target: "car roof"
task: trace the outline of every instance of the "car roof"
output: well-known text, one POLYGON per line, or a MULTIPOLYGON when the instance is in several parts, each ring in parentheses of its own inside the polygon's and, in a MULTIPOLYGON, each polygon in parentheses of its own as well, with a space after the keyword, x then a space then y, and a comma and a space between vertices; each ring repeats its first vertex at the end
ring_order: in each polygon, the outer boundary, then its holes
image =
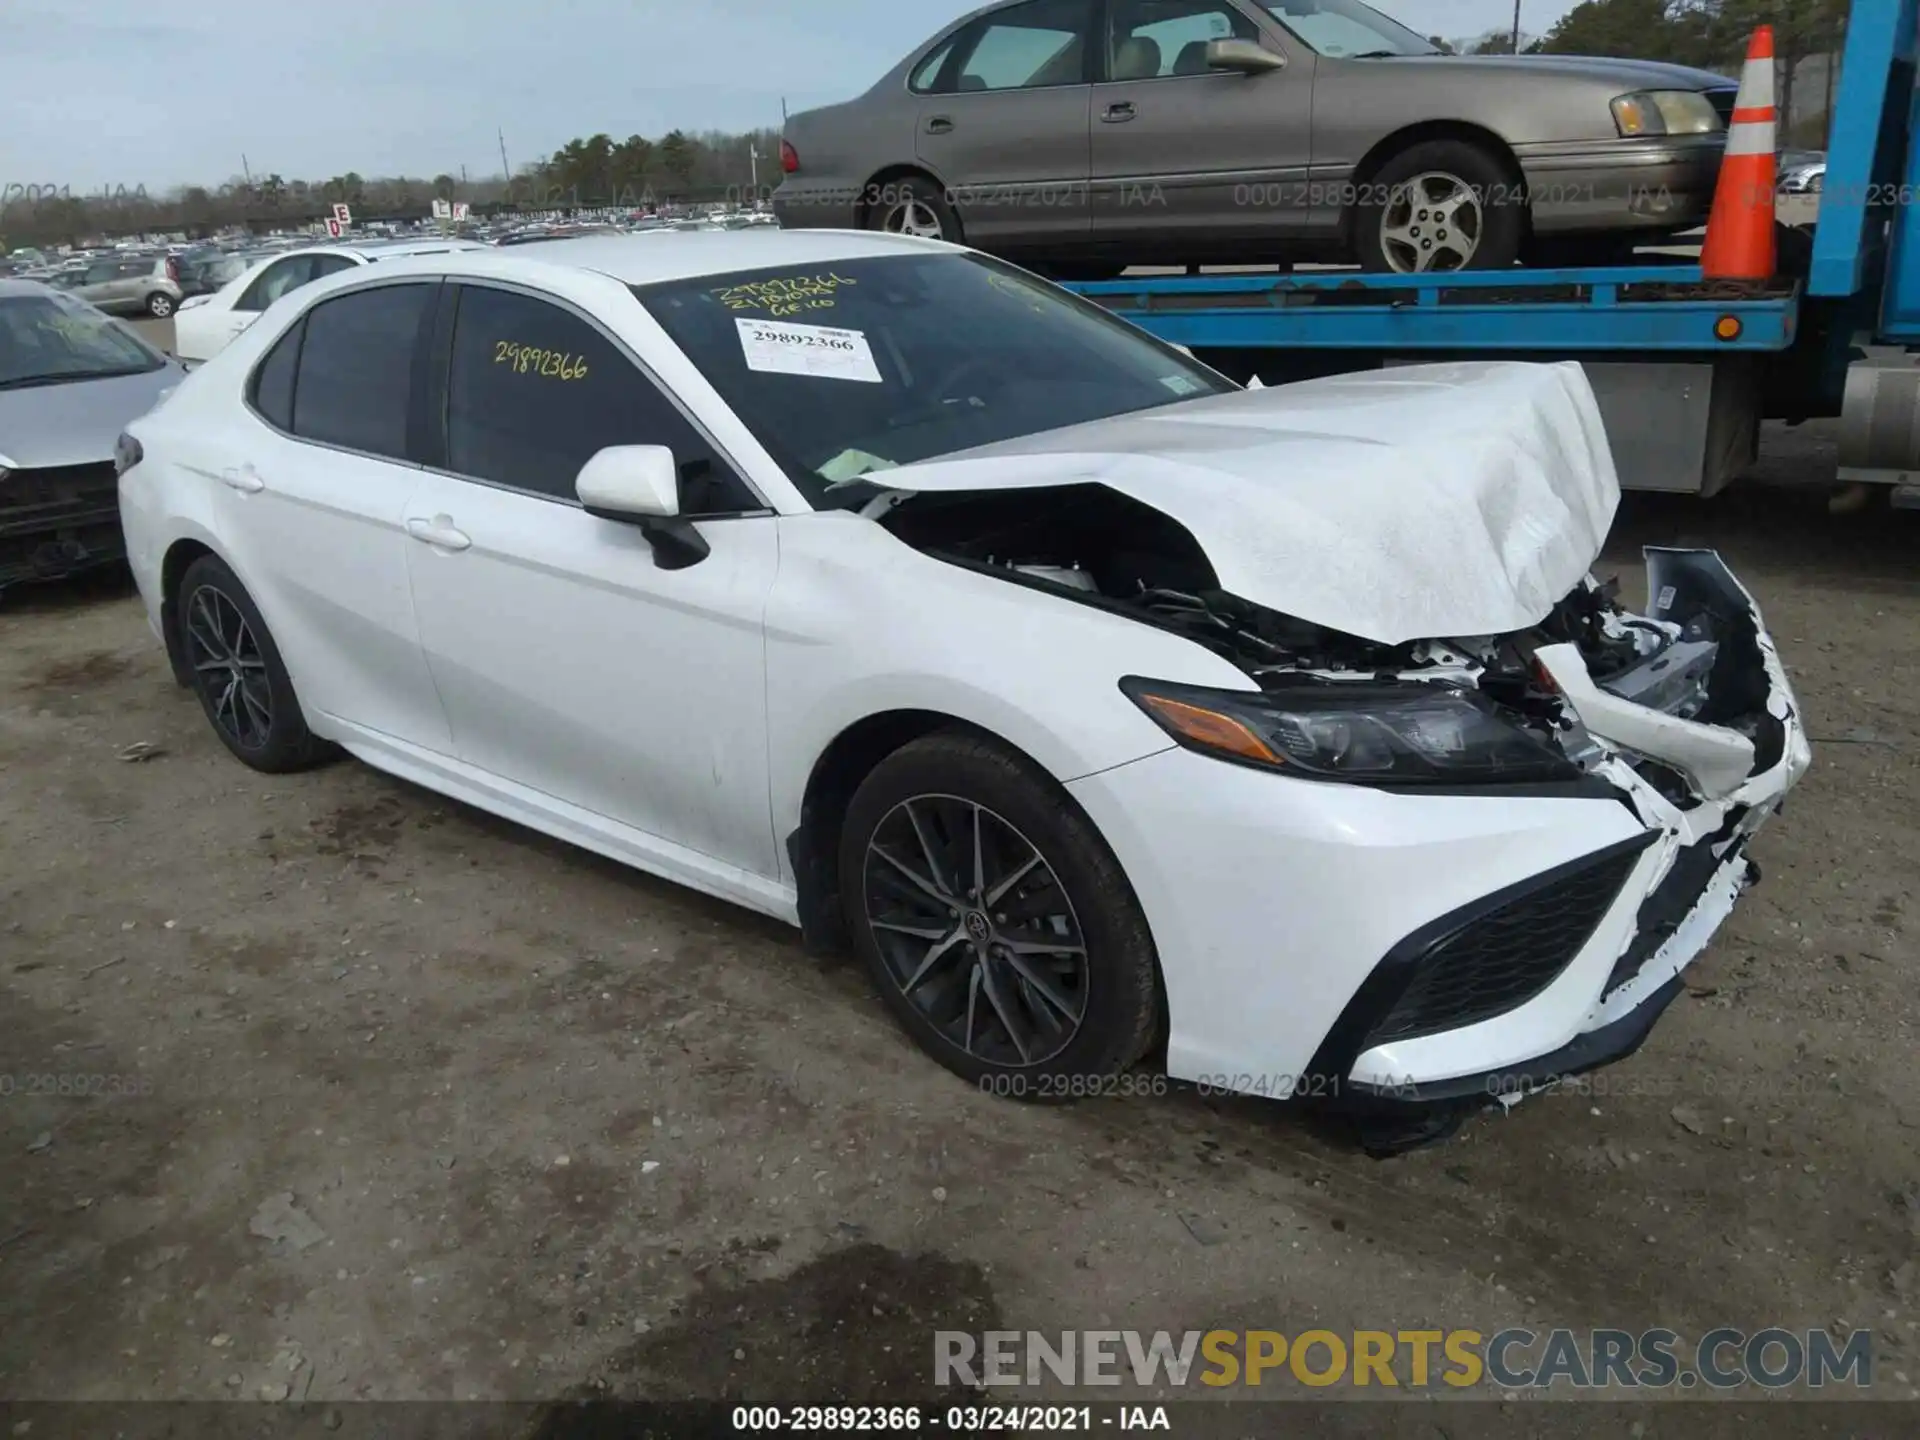
POLYGON ((429 237, 423 236, 382 239, 362 242, 342 241, 333 246, 319 247, 370 256, 395 256, 416 253, 428 253, 487 248, 480 242, 450 237, 429 237))
POLYGON ((38 280, 25 277, 0 277, 0 298, 45 295, 63 296, 67 293, 38 280))
POLYGON ((670 231, 543 240, 503 247, 477 246, 484 256, 462 250, 460 265, 482 264, 491 273, 508 273, 528 263, 602 274, 628 285, 643 285, 790 265, 817 265, 897 254, 925 254, 932 250, 959 253, 960 248, 929 240, 879 232, 830 230, 788 231, 764 228, 756 230, 670 231))

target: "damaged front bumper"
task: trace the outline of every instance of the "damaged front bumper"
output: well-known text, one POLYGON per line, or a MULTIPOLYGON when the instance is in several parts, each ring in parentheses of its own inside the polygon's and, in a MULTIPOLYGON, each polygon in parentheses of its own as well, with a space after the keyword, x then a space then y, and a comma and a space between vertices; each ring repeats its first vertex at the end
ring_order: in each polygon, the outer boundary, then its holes
POLYGON ((111 461, 100 464, 0 471, 0 590, 24 582, 59 578, 125 558, 120 521, 116 472, 111 461))
POLYGON ((1536 656, 1579 722, 1606 754, 1594 770, 1613 784, 1644 827, 1640 834, 1570 867, 1573 876, 1537 876, 1474 915, 1442 917, 1420 956, 1400 955, 1409 980, 1394 1002, 1404 1017, 1408 999, 1462 980, 1444 973, 1454 956, 1517 915, 1530 927, 1523 945, 1540 936, 1546 910, 1565 928, 1585 931, 1563 968, 1528 1001, 1470 1025, 1427 1034, 1390 1034, 1394 1011, 1372 1029, 1342 1074, 1356 1096, 1411 1104, 1469 1099, 1512 1100, 1633 1053, 1681 987, 1681 973, 1698 956, 1759 872, 1747 853, 1751 842, 1810 764, 1811 753, 1795 696, 1754 600, 1712 551, 1648 550, 1649 616, 1662 621, 1710 616, 1722 638, 1701 719, 1686 720, 1623 700, 1594 684, 1573 645, 1546 646, 1536 656), (1516 1057, 1521 1035, 1564 1029, 1569 1004, 1582 1007, 1571 1035, 1550 1049, 1516 1057), (1656 786, 1642 772, 1648 761, 1685 780, 1684 796, 1656 786))
POLYGON ((1796 699, 1752 599, 1711 551, 1649 551, 1651 618, 1676 624, 1709 615, 1720 643, 1694 720, 1619 702, 1592 682, 1577 651, 1548 646, 1535 654, 1588 736, 1587 773, 1573 786, 1518 786, 1423 794, 1314 782, 1232 766, 1177 748, 1069 782, 1068 787, 1115 850, 1149 919, 1167 987, 1167 1072, 1215 1090, 1312 1100, 1403 1116, 1510 1100, 1632 1053, 1755 874, 1747 847, 1811 761, 1796 699))

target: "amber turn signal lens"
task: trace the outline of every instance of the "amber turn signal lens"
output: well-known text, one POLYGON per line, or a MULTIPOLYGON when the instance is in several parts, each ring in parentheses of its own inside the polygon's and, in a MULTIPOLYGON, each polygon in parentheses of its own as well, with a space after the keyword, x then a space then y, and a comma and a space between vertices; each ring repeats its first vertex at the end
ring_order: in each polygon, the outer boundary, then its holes
POLYGON ((1724 314, 1715 321, 1714 330, 1716 337, 1724 341, 1736 340, 1741 334, 1743 329, 1742 323, 1738 317, 1724 314))
POLYGON ((1240 721, 1213 711, 1155 695, 1142 694, 1137 699, 1149 708, 1173 731, 1200 746, 1264 764, 1280 764, 1284 761, 1257 735, 1240 721))

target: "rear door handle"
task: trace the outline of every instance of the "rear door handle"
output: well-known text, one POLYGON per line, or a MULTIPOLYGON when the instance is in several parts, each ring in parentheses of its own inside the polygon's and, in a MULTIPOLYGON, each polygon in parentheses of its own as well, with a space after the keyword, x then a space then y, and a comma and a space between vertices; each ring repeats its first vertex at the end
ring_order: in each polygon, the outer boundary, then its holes
POLYGON ((454 527, 449 516, 437 516, 430 520, 422 517, 410 517, 405 522, 408 535, 436 548, 454 551, 460 551, 470 547, 471 541, 467 535, 454 527))
POLYGON ((1119 123, 1135 118, 1136 110, 1133 102, 1120 102, 1108 105, 1104 112, 1102 118, 1106 123, 1119 123))
POLYGON ((926 124, 926 131, 930 134, 943 134, 950 133, 954 127, 953 123, 948 116, 936 116, 930 118, 926 124))
POLYGON ((223 482, 232 489, 245 493, 257 493, 265 488, 264 482, 250 464, 223 470, 221 477, 223 482))

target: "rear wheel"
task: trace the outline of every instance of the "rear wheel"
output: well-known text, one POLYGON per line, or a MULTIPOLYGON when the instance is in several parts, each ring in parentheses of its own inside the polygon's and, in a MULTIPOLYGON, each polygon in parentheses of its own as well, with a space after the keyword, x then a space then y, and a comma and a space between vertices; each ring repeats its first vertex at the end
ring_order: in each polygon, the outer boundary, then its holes
POLYGON ((251 768, 272 774, 305 769, 325 757, 328 747, 309 732, 285 664, 255 604, 230 568, 215 556, 204 555, 186 569, 176 595, 175 622, 194 689, 215 732, 232 753, 251 768))
POLYGON ((1459 139, 1420 142, 1390 157, 1364 184, 1352 219, 1355 244, 1362 267, 1373 272, 1420 273, 1507 267, 1516 261, 1525 231, 1525 204, 1518 185, 1501 161, 1482 147, 1459 139))
POLYGON ((175 306, 172 297, 163 292, 155 292, 147 298, 145 309, 153 318, 166 318, 174 312, 175 306))
POLYGON ((1052 780, 1019 756, 987 739, 944 732, 911 743, 875 767, 851 801, 840 841, 840 885, 848 930, 885 1002, 921 1047, 947 1068, 993 1092, 1038 1101, 1100 1093, 1099 1083, 1139 1061, 1152 1040, 1158 997, 1156 962, 1150 932, 1120 866, 1091 824, 1052 780))
POLYGON ((865 210, 867 229, 960 243, 961 229, 957 216, 938 186, 924 176, 906 176, 869 187, 865 210))

